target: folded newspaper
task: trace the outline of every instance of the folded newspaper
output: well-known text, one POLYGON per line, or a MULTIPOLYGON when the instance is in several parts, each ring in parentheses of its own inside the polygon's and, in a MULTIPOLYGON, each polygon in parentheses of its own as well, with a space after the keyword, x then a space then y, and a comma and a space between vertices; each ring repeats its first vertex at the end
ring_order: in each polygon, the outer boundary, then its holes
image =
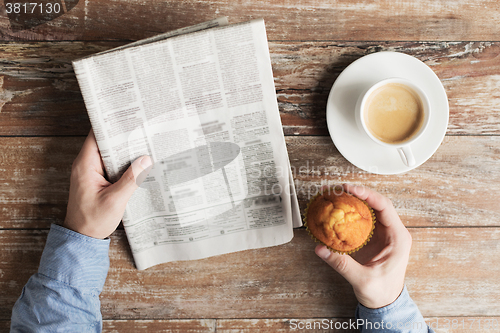
POLYGON ((264 22, 262 19, 231 25, 227 25, 227 17, 140 41, 74 61, 73 65, 108 177, 112 182, 116 181, 137 157, 150 154, 154 162, 153 168, 130 199, 123 217, 123 223, 137 268, 141 270, 165 262, 196 259, 243 250, 279 245, 291 241, 294 228, 302 224, 278 108, 264 22))

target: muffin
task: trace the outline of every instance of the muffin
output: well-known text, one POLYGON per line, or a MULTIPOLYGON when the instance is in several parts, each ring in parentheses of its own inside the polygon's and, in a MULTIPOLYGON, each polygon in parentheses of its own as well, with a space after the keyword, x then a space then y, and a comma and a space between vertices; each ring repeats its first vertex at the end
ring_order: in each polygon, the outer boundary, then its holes
POLYGON ((331 250, 341 253, 351 253, 357 251, 369 241, 372 235, 376 220, 373 211, 367 203, 344 191, 333 188, 327 188, 313 198, 309 203, 305 213, 305 225, 312 238, 324 244, 331 250))

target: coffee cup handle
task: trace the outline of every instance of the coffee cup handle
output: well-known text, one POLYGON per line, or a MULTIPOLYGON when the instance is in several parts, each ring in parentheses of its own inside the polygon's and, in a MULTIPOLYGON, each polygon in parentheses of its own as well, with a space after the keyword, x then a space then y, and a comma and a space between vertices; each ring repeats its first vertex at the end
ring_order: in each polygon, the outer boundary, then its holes
POLYGON ((415 165, 416 163, 414 156, 411 149, 409 145, 408 146, 404 146, 397 149, 403 162, 406 166, 411 167, 415 165))

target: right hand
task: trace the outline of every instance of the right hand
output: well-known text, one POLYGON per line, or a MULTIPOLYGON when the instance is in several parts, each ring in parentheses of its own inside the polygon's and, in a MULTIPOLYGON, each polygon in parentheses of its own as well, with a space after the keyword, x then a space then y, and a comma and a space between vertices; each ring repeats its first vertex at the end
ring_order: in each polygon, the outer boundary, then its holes
POLYGON ((367 188, 345 184, 343 187, 345 191, 367 202, 373 209, 377 218, 376 225, 372 239, 362 248, 351 256, 332 252, 323 245, 317 245, 315 253, 324 260, 350 283, 359 302, 367 308, 380 308, 388 305, 395 301, 403 290, 405 273, 408 262, 412 239, 410 234, 401 221, 394 207, 389 199, 374 191, 367 188))

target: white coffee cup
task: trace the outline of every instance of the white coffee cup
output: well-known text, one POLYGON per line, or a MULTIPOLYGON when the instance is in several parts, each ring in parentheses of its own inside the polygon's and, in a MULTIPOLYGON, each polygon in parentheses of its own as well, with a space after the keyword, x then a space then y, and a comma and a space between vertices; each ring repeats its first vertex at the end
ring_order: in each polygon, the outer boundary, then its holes
POLYGON ((429 124, 431 110, 429 100, 424 91, 411 81, 401 78, 389 78, 378 82, 371 86, 365 93, 361 94, 356 105, 356 121, 359 128, 373 141, 382 146, 397 149, 403 162, 406 166, 411 167, 416 164, 415 158, 410 147, 417 140, 422 136, 429 124), (398 133, 399 129, 411 128, 411 133, 403 139, 399 140, 389 140, 381 135, 377 136, 374 130, 370 129, 369 120, 375 118, 379 120, 376 120, 378 133, 386 127, 388 133, 398 133), (405 110, 406 106, 410 104, 413 108, 412 111, 405 110), (384 109, 389 100, 393 103, 388 106, 386 112, 384 109), (402 103, 404 98, 408 101, 414 103, 402 103), (377 103, 378 107, 372 106, 372 103, 377 103), (381 112, 375 114, 374 109, 381 112), (414 115, 419 115, 415 118, 410 118, 414 115), (366 116, 370 110, 370 117, 366 116), (409 116, 405 118, 405 111, 409 116), (414 120, 409 120, 405 123, 406 119, 416 119, 414 120), (392 91, 396 94, 391 95, 392 91), (379 118, 375 115, 380 115, 379 118))

